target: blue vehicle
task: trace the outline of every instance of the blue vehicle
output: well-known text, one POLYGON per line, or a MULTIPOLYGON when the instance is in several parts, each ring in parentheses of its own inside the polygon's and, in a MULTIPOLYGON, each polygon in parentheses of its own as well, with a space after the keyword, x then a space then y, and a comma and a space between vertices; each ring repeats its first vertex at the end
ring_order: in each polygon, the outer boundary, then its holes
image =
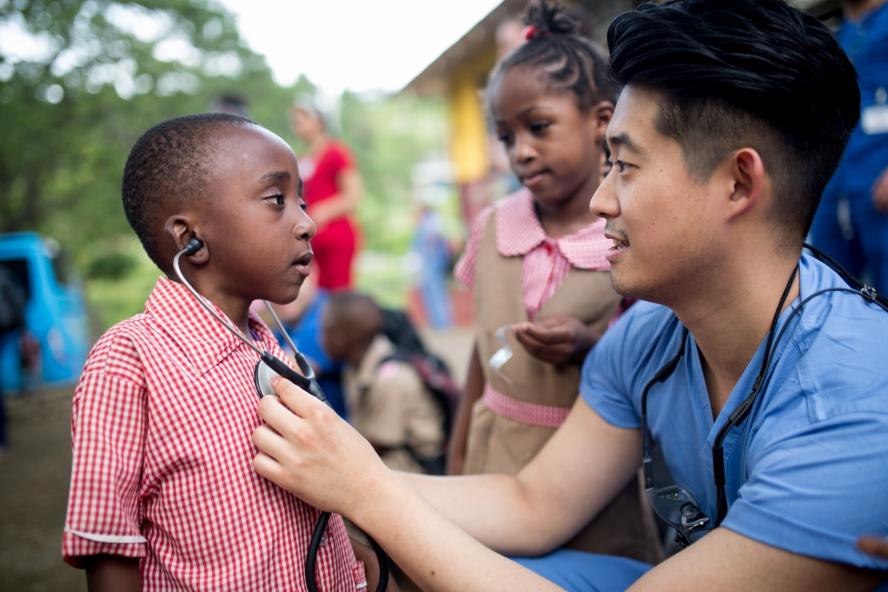
POLYGON ((87 314, 80 284, 71 278, 57 242, 32 232, 0 234, 0 263, 21 286, 27 298, 26 313, 26 331, 39 347, 39 352, 29 372, 23 365, 22 334, 18 331, 8 334, 0 340, 0 385, 4 394, 32 389, 70 385, 78 379, 90 345, 87 314))

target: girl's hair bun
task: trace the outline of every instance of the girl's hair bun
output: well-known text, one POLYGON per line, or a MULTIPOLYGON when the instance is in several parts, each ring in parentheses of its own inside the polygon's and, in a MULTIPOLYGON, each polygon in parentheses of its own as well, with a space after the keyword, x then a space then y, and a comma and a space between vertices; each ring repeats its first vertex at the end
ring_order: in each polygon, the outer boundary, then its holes
POLYGON ((528 41, 539 38, 555 35, 572 35, 580 33, 581 27, 579 20, 569 13, 565 6, 558 1, 546 0, 533 0, 527 5, 524 21, 527 26, 525 30, 525 36, 528 41))

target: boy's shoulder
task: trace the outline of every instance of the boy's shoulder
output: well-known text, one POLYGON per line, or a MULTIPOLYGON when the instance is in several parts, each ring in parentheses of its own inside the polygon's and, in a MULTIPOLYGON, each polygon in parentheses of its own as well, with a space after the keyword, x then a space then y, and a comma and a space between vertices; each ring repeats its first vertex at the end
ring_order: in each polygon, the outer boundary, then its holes
POLYGON ((92 348, 83 368, 83 374, 92 373, 101 373, 118 376, 132 380, 142 376, 144 372, 144 365, 141 361, 138 344, 143 340, 150 337, 151 332, 150 328, 151 322, 148 314, 139 313, 114 325, 104 332, 92 348))

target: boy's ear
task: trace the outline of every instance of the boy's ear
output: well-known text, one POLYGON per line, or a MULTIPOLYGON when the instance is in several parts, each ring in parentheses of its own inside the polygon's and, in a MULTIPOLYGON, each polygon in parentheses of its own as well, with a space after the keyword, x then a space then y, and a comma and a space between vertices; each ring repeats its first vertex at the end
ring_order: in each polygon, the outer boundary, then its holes
MULTIPOLYGON (((172 238, 176 253, 183 250, 191 239, 200 237, 189 216, 181 214, 175 214, 168 217, 164 225, 164 229, 168 235, 172 238)), ((209 246, 204 242, 203 247, 194 253, 188 256, 189 261, 194 264, 205 264, 209 259, 209 246)))

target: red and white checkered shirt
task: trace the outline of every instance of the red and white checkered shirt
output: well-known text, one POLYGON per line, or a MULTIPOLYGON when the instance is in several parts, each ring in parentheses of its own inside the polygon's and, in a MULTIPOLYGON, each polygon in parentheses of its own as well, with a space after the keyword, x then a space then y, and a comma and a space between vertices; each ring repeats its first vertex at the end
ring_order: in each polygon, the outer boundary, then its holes
MULTIPOLYGON (((252 374, 258 355, 214 320, 182 285, 160 277, 143 312, 109 329, 92 349, 74 396, 72 427, 73 464, 63 546, 64 559, 75 566, 83 556, 102 554, 139 557, 143 590, 304 590, 303 565, 319 511, 254 473, 251 463, 256 453, 250 435, 261 422, 252 374)), ((364 586, 363 566, 355 558, 341 517, 333 515, 318 556, 317 583, 323 590, 352 591, 364 586)), ((266 325, 251 315, 250 327, 258 343, 277 357, 286 359, 266 325)))
POLYGON ((569 235, 556 239, 547 236, 534 211, 532 194, 524 188, 487 208, 479 214, 474 225, 465 250, 455 269, 455 276, 470 288, 474 288, 475 282, 477 251, 490 215, 496 211, 496 244, 498 252, 505 257, 523 257, 522 270, 522 284, 523 298, 529 319, 533 319, 542 306, 555 292, 564 280, 572 267, 590 270, 610 270, 606 255, 613 242, 604 237, 605 220, 601 219, 569 235))

